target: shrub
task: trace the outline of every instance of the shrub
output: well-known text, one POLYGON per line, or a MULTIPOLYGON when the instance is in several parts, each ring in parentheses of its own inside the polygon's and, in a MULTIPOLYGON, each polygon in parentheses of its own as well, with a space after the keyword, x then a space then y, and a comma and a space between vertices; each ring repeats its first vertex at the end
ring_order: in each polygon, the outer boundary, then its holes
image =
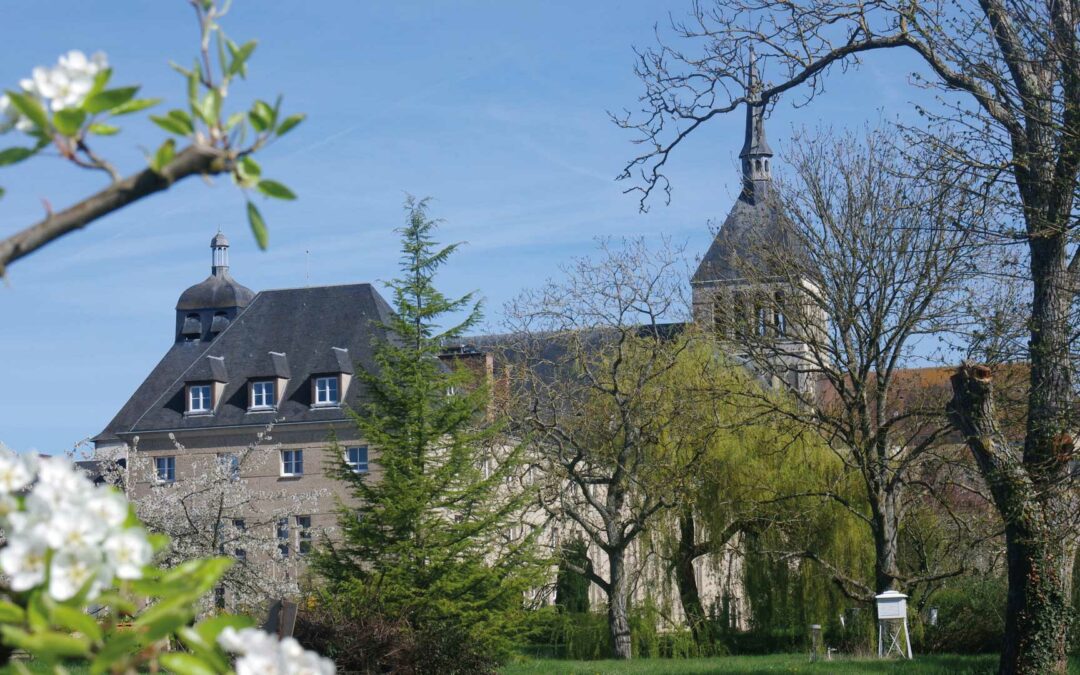
POLYGON ((483 641, 474 639, 467 627, 452 622, 444 622, 415 626, 404 618, 379 609, 376 604, 366 605, 354 603, 344 606, 325 596, 311 596, 298 612, 294 635, 302 646, 319 652, 333 660, 339 669, 346 672, 373 673, 392 672, 407 675, 423 675, 429 673, 495 673, 499 661, 483 641))
POLYGON ((925 626, 923 649, 929 652, 974 653, 988 653, 1001 651, 1004 628, 1004 612, 1006 597, 1006 588, 1004 579, 969 579, 937 592, 932 596, 927 606, 938 608, 938 622, 936 626, 925 626))

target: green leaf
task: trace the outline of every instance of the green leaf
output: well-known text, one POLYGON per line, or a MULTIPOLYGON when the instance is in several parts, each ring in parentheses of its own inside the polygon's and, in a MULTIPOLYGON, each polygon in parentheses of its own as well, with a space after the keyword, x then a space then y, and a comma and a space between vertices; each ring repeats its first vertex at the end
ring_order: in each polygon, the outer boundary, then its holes
POLYGON ((212 125, 217 123, 220 113, 222 102, 221 94, 215 89, 210 89, 204 96, 200 103, 194 108, 194 112, 208 125, 212 125))
POLYGON ((189 105, 193 111, 197 106, 198 93, 201 77, 201 68, 197 59, 196 59, 192 70, 188 72, 187 79, 188 95, 189 105))
POLYGON ((186 136, 192 132, 191 128, 175 118, 167 116, 150 115, 150 120, 166 131, 181 136, 186 136))
POLYGON ((272 120, 273 112, 270 106, 264 101, 258 100, 253 105, 248 115, 254 129, 258 132, 263 132, 272 127, 272 120))
POLYGON ((113 116, 123 115, 141 111, 148 108, 155 106, 163 101, 159 98, 151 98, 149 99, 134 99, 113 108, 108 112, 113 116))
POLYGON ((36 150, 31 148, 17 147, 12 147, 0 151, 0 166, 3 166, 18 163, 30 157, 35 154, 36 150))
POLYGON ((264 221, 256 206, 251 201, 247 201, 247 213, 249 222, 254 236, 258 245, 261 250, 266 250, 268 243, 268 232, 264 221))
POLYGON ((87 98, 90 98, 104 90, 104 89, 112 75, 112 68, 107 68, 99 72, 98 72, 94 79, 94 82, 90 90, 87 94, 87 98))
POLYGON ((0 625, 0 631, 6 644, 26 650, 36 657, 52 661, 60 658, 84 656, 90 652, 90 641, 84 637, 78 637, 50 631, 30 633, 9 625, 0 625))
POLYGON ((278 128, 276 133, 279 137, 284 135, 290 131, 306 119, 306 114, 301 113, 292 115, 286 118, 278 128))
POLYGON ((118 630, 111 633, 91 665, 91 673, 97 674, 110 672, 114 666, 121 664, 132 654, 138 651, 140 646, 146 642, 141 639, 140 634, 130 630, 118 630))
POLYGON ((231 627, 237 630, 254 626, 254 621, 250 617, 238 615, 223 614, 205 619, 194 626, 194 630, 201 639, 208 645, 214 645, 220 633, 227 627, 231 627))
POLYGON ((139 88, 140 87, 134 86, 106 90, 87 98, 83 104, 82 109, 91 114, 95 114, 111 110, 124 104, 133 99, 139 88))
POLYGON ((193 628, 189 626, 178 628, 177 635, 190 652, 203 660, 212 667, 216 668, 218 672, 225 672, 229 670, 228 664, 219 651, 215 641, 208 642, 193 628))
POLYGON ((38 589, 31 592, 30 596, 27 602, 27 617, 30 627, 36 630, 44 629, 48 627, 47 610, 44 601, 44 595, 42 589, 38 589))
POLYGON ((235 112, 229 116, 226 122, 224 127, 226 131, 230 130, 234 127, 243 122, 246 116, 241 112, 235 112))
POLYGON ((88 130, 89 133, 102 136, 109 136, 117 134, 120 130, 120 127, 99 122, 96 122, 89 125, 88 130))
POLYGON ((215 669, 208 665, 201 659, 191 654, 179 652, 173 652, 161 655, 159 659, 160 664, 169 670, 180 675, 215 675, 215 669))
POLYGON ((53 123, 58 132, 67 137, 73 137, 78 134, 86 117, 86 112, 80 109, 72 108, 56 111, 53 115, 53 123))
POLYGON ((237 49, 233 50, 233 45, 230 45, 230 49, 233 53, 233 59, 229 67, 228 72, 230 76, 239 75, 246 78, 246 61, 254 51, 257 45, 255 40, 246 43, 237 49))
POLYGON ((6 92, 9 98, 18 110, 41 130, 48 130, 49 126, 48 117, 45 110, 37 99, 27 94, 10 91, 6 92))
POLYGON ((279 199, 292 200, 296 199, 296 195, 286 186, 276 181, 270 180, 261 180, 257 185, 257 189, 266 196, 279 199))
POLYGON ((25 620, 26 615, 25 610, 19 606, 8 601, 0 600, 0 623, 19 624, 25 620))
POLYGON ((150 164, 151 168, 156 172, 161 173, 164 167, 170 163, 175 155, 175 139, 169 138, 160 146, 150 164))
POLYGON ((102 640, 102 631, 97 621, 80 610, 64 605, 57 605, 52 611, 52 620, 58 627, 79 632, 96 642, 102 640))
POLYGON ((250 187, 256 184, 261 176, 261 168, 257 162, 250 155, 242 158, 237 165, 237 171, 239 182, 245 187, 250 187))

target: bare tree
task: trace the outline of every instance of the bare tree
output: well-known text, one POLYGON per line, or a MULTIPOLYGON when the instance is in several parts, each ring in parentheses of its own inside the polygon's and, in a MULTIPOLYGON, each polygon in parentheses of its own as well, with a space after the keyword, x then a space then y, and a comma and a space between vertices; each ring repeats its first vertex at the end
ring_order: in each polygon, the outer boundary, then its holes
POLYGON ((938 129, 912 130, 922 143, 944 146, 957 165, 978 171, 996 184, 995 192, 1017 226, 988 223, 982 234, 989 242, 1013 241, 1026 247, 1023 271, 1031 292, 1028 319, 1030 379, 1023 451, 1016 451, 977 432, 993 429, 990 374, 978 368, 963 368, 957 375, 954 410, 959 427, 972 436, 968 444, 992 486, 995 505, 1005 520, 1009 567, 1009 587, 1005 644, 999 672, 1066 672, 1065 646, 1074 542, 1061 528, 1068 523, 1072 500, 1068 490, 1050 488, 1063 484, 1067 472, 1063 440, 1075 426, 1070 417, 1074 397, 1069 349, 1069 318, 1080 275, 1080 258, 1077 254, 1075 200, 1080 170, 1080 9, 1074 1, 1008 2, 1001 0, 962 3, 883 0, 717 0, 713 3, 695 2, 689 19, 673 25, 678 44, 661 44, 639 53, 638 72, 645 86, 641 116, 623 115, 616 122, 637 132, 645 151, 627 164, 623 176, 634 181, 644 201, 655 188, 667 188, 663 170, 673 150, 710 119, 735 109, 746 97, 745 63, 756 47, 775 78, 759 92, 767 103, 788 91, 810 97, 822 92, 826 74, 854 65, 869 52, 899 48, 913 53, 928 67, 929 75, 917 83, 943 92, 937 112, 924 110, 938 129), (955 135, 938 136, 941 126, 955 135))
POLYGON ((616 248, 604 243, 600 260, 580 259, 566 270, 566 279, 523 294, 506 308, 513 338, 506 351, 512 377, 512 415, 518 431, 529 434, 535 447, 538 474, 544 477, 541 502, 552 516, 568 521, 605 555, 605 565, 576 570, 602 589, 608 599, 609 626, 616 659, 632 657, 628 609, 631 548, 661 512, 673 504, 681 484, 692 472, 701 446, 684 447, 678 435, 680 416, 663 414, 671 374, 690 343, 689 336, 673 334, 677 328, 668 322, 681 318, 687 306, 677 254, 666 248, 658 253, 650 252, 641 240, 616 248))
POLYGON ((698 282, 695 303, 700 318, 714 320, 719 336, 769 382, 785 383, 798 404, 745 389, 735 394, 737 403, 804 425, 828 445, 860 485, 860 499, 838 489, 826 488, 795 496, 826 497, 846 507, 867 529, 875 545, 874 579, 870 584, 812 551, 795 552, 823 564, 848 594, 865 602, 886 589, 907 588, 961 572, 957 569, 928 569, 912 575, 900 569, 899 533, 908 505, 925 495, 907 494, 927 453, 938 447, 949 426, 943 411, 948 392, 941 377, 936 388, 911 366, 925 359, 931 338, 951 325, 963 310, 962 285, 970 275, 967 254, 969 218, 975 216, 963 185, 944 183, 937 174, 908 176, 909 167, 879 133, 870 132, 861 138, 854 134, 797 139, 789 155, 794 178, 774 195, 760 185, 758 199, 776 203, 778 216, 775 226, 746 233, 748 254, 732 262, 741 278, 713 283, 698 282))

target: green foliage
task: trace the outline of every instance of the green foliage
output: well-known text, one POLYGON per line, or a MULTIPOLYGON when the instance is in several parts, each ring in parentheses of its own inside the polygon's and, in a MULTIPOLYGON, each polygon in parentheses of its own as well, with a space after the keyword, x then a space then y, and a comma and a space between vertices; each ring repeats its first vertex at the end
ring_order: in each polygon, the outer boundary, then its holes
POLYGON ((402 277, 390 283, 396 312, 389 318, 374 350, 374 369, 357 371, 357 377, 365 386, 365 403, 353 417, 360 433, 377 454, 374 474, 353 473, 337 453, 339 464, 332 474, 346 484, 359 507, 341 506, 339 517, 340 542, 331 542, 314 556, 314 569, 325 578, 334 595, 349 606, 374 606, 386 617, 400 617, 421 632, 434 625, 458 625, 469 634, 464 638, 486 646, 495 656, 506 654, 515 622, 521 617, 524 591, 538 584, 541 567, 535 558, 531 534, 516 542, 505 536, 518 521, 529 492, 509 493, 504 486, 521 468, 521 448, 499 445, 499 426, 487 422, 488 390, 469 370, 445 367, 439 357, 443 343, 457 339, 479 320, 479 308, 470 295, 450 300, 435 288, 432 279, 456 249, 456 244, 439 248, 432 238, 436 223, 427 217, 425 201, 407 200, 408 223, 402 230, 402 277), (448 327, 440 325, 457 313, 465 319, 448 327))
MULTIPOLYGON (((250 157, 304 121, 303 113, 282 118, 280 97, 272 104, 256 99, 248 112, 226 112, 227 95, 236 78, 246 79, 248 65, 257 45, 254 40, 238 44, 226 36, 220 22, 230 3, 212 0, 193 4, 201 33, 200 54, 190 69, 171 64, 185 79, 186 108, 175 108, 162 115, 149 115, 149 121, 172 136, 146 157, 148 166, 160 175, 186 148, 176 146, 179 139, 221 158, 211 173, 229 173, 246 196, 248 220, 259 248, 266 248, 268 239, 266 223, 247 197, 250 188, 267 198, 294 200, 297 195, 280 181, 251 179, 250 157), (213 43, 217 50, 206 49, 213 43)), ((7 90, 0 105, 0 135, 14 129, 37 141, 33 147, 14 146, 0 149, 0 166, 21 162, 52 145, 61 157, 83 168, 105 171, 115 183, 122 179, 115 167, 92 148, 96 137, 120 134, 116 118, 146 110, 160 104, 160 99, 137 98, 140 86, 108 87, 114 72, 95 56, 92 63, 78 52, 79 63, 71 62, 71 53, 56 66, 61 70, 68 70, 67 79, 93 78, 93 84, 84 96, 52 101, 53 91, 39 88, 33 77, 19 90, 7 90)))
POLYGON ((931 595, 927 607, 936 607, 938 611, 938 622, 936 626, 925 626, 921 646, 924 651, 959 653, 995 653, 1001 650, 1005 625, 1004 612, 1007 588, 1005 579, 991 576, 980 578, 963 577, 931 595))
POLYGON ((591 564, 587 554, 588 544, 580 538, 575 538, 564 544, 560 551, 560 562, 556 578, 555 599, 555 604, 560 611, 572 613, 584 613, 589 611, 589 590, 590 582, 581 571, 587 570, 591 564))
POLYGON ((103 608, 94 616, 85 613, 86 591, 65 602, 54 601, 42 587, 10 595, 11 600, 0 602, 0 635, 5 646, 27 650, 36 661, 51 666, 85 663, 91 673, 118 673, 139 671, 160 664, 178 673, 224 673, 230 670, 230 659, 217 643, 217 636, 226 626, 243 627, 253 625, 247 617, 221 615, 195 623, 200 598, 210 591, 231 563, 228 559, 216 558, 192 561, 169 571, 146 565, 141 579, 125 583, 119 590, 99 596, 94 603, 103 608), (178 637, 191 652, 181 658, 163 653, 161 640, 178 637))

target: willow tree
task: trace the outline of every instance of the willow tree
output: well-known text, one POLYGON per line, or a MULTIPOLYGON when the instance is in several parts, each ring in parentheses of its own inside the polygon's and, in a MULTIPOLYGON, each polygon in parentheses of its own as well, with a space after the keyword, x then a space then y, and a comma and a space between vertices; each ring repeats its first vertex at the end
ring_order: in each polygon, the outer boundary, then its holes
POLYGON ((679 425, 679 418, 659 414, 672 371, 693 340, 670 323, 686 310, 679 256, 669 249, 650 251, 641 240, 618 247, 606 243, 599 259, 581 258, 566 269, 566 278, 525 293, 507 307, 512 339, 506 347, 512 381, 512 415, 517 431, 529 435, 539 475, 543 476, 541 504, 553 517, 569 522, 603 553, 604 564, 579 570, 607 596, 609 627, 615 659, 632 657, 629 615, 630 585, 629 553, 662 512, 670 508, 694 469, 700 447, 666 453, 676 461, 660 461, 661 441, 679 425))
MULTIPOLYGON (((991 488, 994 502, 1005 522, 1009 566, 1008 621, 999 672, 1065 672, 1069 587, 1075 543, 1071 528, 1073 494, 1067 480, 1067 448, 1074 431, 1070 311, 1080 285, 1080 253, 1076 246, 1076 198, 1080 165, 1080 9, 1076 2, 983 0, 977 3, 913 2, 906 0, 716 0, 694 2, 689 18, 672 26, 676 39, 639 52, 638 73, 644 85, 641 114, 617 118, 622 126, 637 131, 644 152, 627 163, 623 174, 645 201, 653 191, 669 187, 663 171, 674 151, 711 119, 732 111, 748 99, 747 65, 755 50, 768 65, 769 82, 760 90, 761 99, 772 103, 788 91, 802 101, 822 93, 828 76, 837 76, 875 51, 900 50, 913 54, 926 68, 911 80, 941 93, 942 105, 922 109, 932 126, 912 131, 919 142, 941 146, 952 168, 976 173, 990 182, 1008 218, 986 223, 980 233, 989 243, 1015 242, 1026 249, 1018 272, 1026 279, 1031 301, 1026 311, 1029 340, 1030 383, 1022 451, 1003 440, 993 404, 992 373, 978 368, 961 368, 955 382, 955 419, 991 488)), ((987 275, 997 272, 987 255, 971 258, 987 275)))

